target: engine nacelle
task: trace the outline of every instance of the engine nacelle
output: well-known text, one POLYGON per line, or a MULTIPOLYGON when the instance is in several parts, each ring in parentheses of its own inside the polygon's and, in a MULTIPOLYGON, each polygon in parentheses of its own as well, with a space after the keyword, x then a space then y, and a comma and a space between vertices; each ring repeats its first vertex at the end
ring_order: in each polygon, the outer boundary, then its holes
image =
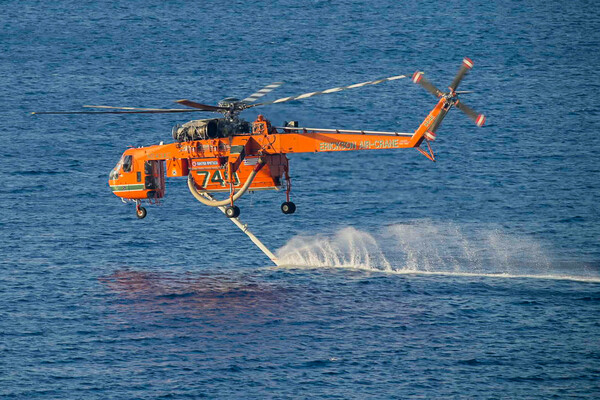
POLYGON ((234 134, 242 134, 250 132, 250 124, 246 121, 237 117, 228 119, 224 118, 206 119, 190 121, 182 125, 176 125, 172 130, 172 134, 174 139, 179 142, 202 140, 226 137, 232 136, 234 134))

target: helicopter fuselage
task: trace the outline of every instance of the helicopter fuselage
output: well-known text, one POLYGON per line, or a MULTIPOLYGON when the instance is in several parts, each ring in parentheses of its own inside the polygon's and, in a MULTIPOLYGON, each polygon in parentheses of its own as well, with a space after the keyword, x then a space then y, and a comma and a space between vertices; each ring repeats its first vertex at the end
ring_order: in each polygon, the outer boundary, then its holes
POLYGON ((247 190, 280 190, 289 184, 289 165, 286 153, 395 149, 419 146, 428 127, 444 104, 442 99, 415 133, 329 130, 289 127, 275 128, 261 115, 253 122, 251 132, 236 133, 226 136, 133 148, 126 150, 115 168, 110 173, 109 184, 114 194, 124 199, 154 201, 165 196, 165 177, 190 177, 200 192, 232 192, 246 183, 253 171, 256 171, 247 190))

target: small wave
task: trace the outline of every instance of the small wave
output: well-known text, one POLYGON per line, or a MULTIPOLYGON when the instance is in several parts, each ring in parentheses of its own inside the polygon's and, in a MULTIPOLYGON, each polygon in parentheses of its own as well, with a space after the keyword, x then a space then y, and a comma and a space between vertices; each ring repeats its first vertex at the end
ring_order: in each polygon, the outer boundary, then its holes
POLYGON ((476 359, 468 359, 464 360, 460 360, 456 363, 463 365, 476 366, 484 364, 484 363, 476 359))
POLYGON ((600 275, 595 271, 576 271, 555 267, 540 243, 528 237, 508 234, 499 228, 487 228, 467 229, 452 223, 434 223, 428 219, 388 226, 376 235, 350 227, 344 228, 332 235, 296 236, 276 252, 281 266, 299 268, 348 268, 399 274, 449 275, 471 277, 527 278, 570 280, 600 283, 600 275))
POLYGON ((323 367, 328 366, 334 363, 338 360, 337 358, 333 357, 334 358, 321 359, 317 359, 308 361, 303 364, 303 367, 315 368, 316 367, 323 367))
POLYGON ((596 302, 600 302, 600 297, 595 297, 587 296, 577 299, 578 300, 589 301, 596 302))
POLYGON ((157 298, 168 299, 179 299, 195 297, 199 293, 191 291, 193 292, 173 293, 169 293, 158 295, 157 298))
POLYGON ((68 171, 58 170, 24 170, 22 171, 16 171, 11 174, 16 175, 29 176, 48 175, 59 175, 66 174, 70 173, 68 171))

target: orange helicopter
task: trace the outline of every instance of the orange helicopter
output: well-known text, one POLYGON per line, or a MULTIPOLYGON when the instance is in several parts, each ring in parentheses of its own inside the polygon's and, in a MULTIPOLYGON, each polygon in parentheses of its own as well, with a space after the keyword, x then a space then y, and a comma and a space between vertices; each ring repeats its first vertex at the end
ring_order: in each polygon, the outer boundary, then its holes
POLYGON ((474 64, 469 58, 465 58, 447 92, 440 91, 417 70, 412 77, 413 82, 418 84, 440 99, 415 132, 411 133, 331 129, 319 129, 299 127, 297 121, 287 122, 281 127, 275 127, 260 114, 252 124, 238 117, 241 111, 255 107, 286 102, 406 78, 402 75, 283 98, 268 102, 256 103, 258 99, 280 86, 281 82, 273 83, 244 99, 226 98, 215 106, 202 104, 188 100, 175 101, 192 109, 169 109, 99 106, 83 106, 105 110, 97 111, 35 112, 31 114, 86 114, 101 113, 112 114, 214 112, 224 114, 219 118, 194 120, 174 127, 172 131, 174 143, 127 149, 109 176, 109 185, 113 193, 124 201, 135 201, 137 218, 144 218, 147 213, 141 202, 158 203, 166 192, 165 177, 187 177, 189 190, 196 199, 206 205, 221 208, 229 218, 237 219, 241 211, 234 203, 247 192, 263 190, 285 190, 286 200, 280 207, 284 214, 293 214, 297 207, 290 200, 291 183, 287 154, 296 153, 415 148, 434 162, 436 158, 429 143, 436 139, 436 132, 445 116, 454 105, 480 126, 484 124, 486 116, 477 113, 458 99, 457 87, 474 64), (229 194, 224 200, 216 200, 211 193, 224 192, 229 194))

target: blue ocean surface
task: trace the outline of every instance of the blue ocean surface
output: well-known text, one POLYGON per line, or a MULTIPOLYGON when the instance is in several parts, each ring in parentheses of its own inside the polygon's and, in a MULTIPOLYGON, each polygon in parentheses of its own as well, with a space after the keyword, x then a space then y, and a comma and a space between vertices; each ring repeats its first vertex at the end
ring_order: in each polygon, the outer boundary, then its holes
MULTIPOLYGON (((306 398, 348 399, 463 398, 600 398, 600 106, 600 7, 596 2, 510 1, 431 2, 286 0, 245 2, 138 1, 108 2, 2 1, 0 40, 1 127, 0 200, 0 397, 8 399, 306 398), (241 218, 284 264, 278 268, 218 210, 200 205, 189 193, 184 177, 167 179, 167 197, 142 220, 110 191, 107 175, 128 147, 171 142, 171 128, 198 114, 116 115, 30 115, 34 111, 82 110, 82 104, 170 108, 182 97, 211 105, 228 96, 243 98, 274 81, 286 81, 268 100, 422 70, 440 88, 448 87, 464 56, 476 63, 461 85, 463 102, 488 117, 480 129, 456 109, 446 117, 433 146, 438 160, 434 164, 414 149, 289 155, 296 214, 281 214, 284 192, 260 192, 240 198, 241 218)), ((437 100, 407 79, 244 111, 242 116, 251 121, 260 113, 277 125, 293 119, 308 127, 413 132, 437 100)))

